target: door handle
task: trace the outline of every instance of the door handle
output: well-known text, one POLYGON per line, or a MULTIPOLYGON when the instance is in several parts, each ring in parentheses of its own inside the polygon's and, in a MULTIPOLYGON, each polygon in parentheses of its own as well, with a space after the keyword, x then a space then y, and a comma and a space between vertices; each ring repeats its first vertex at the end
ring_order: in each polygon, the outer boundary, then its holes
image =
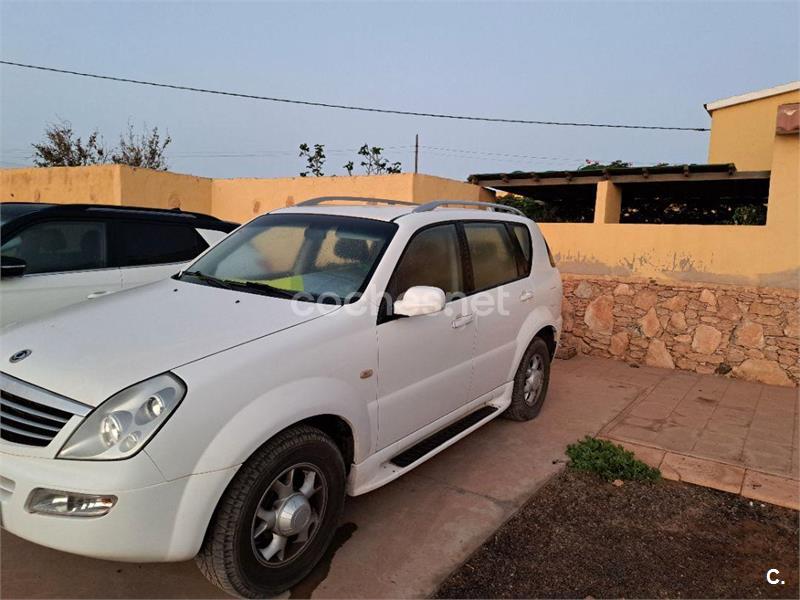
POLYGON ((87 299, 92 299, 100 297, 112 293, 109 289, 104 291, 98 291, 91 293, 87 296, 87 299))
POLYGON ((473 321, 475 315, 469 314, 458 317, 452 321, 452 328, 459 328, 465 326, 473 321))
POLYGON ((534 292, 532 291, 527 290, 522 292, 519 299, 524 302, 530 300, 534 298, 534 292))

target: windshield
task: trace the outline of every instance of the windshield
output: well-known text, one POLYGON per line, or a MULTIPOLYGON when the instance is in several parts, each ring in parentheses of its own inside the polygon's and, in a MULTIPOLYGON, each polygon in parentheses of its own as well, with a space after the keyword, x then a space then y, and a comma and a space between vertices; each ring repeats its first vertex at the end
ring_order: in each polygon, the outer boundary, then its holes
POLYGON ((43 209, 53 205, 47 204, 10 203, 0 203, 0 225, 4 225, 9 222, 23 215, 43 209))
POLYGON ((226 238, 188 268, 180 277, 194 282, 276 296, 326 302, 350 302, 365 288, 371 274, 397 228, 396 224, 369 219, 313 214, 267 214, 251 222, 226 238))

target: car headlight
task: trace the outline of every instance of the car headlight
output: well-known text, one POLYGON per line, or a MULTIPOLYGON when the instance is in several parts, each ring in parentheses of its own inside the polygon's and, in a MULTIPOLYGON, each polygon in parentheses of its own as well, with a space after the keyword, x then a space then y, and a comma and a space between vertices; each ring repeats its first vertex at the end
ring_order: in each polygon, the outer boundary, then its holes
POLYGON ((164 423, 185 396, 186 386, 180 379, 170 373, 166 373, 136 384, 117 393, 97 407, 76 429, 58 454, 58 458, 101 460, 111 460, 129 457, 142 448, 164 423))

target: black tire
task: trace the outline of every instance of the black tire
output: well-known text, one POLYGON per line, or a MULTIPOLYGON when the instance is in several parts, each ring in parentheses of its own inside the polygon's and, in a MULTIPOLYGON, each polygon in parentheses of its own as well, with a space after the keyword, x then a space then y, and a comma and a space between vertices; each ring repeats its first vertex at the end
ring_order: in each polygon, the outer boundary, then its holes
POLYGON ((526 350, 515 375, 511 404, 503 414, 505 418, 518 421, 526 421, 535 418, 539 413, 544 402, 549 385, 550 365, 551 358, 547 343, 541 338, 535 337, 526 350), (526 399, 525 387, 527 376, 528 367, 537 359, 541 362, 543 382, 534 397, 526 399))
POLYGON ((302 425, 291 428, 279 434, 255 452, 240 469, 221 498, 208 529, 203 545, 195 560, 203 574, 214 584, 231 595, 248 598, 272 597, 281 594, 304 579, 324 554, 335 532, 343 509, 345 493, 345 467, 341 453, 331 438, 316 428, 302 425), (318 524, 301 550, 284 564, 273 566, 266 564, 257 552, 252 532, 258 507, 279 476, 295 465, 311 465, 326 486, 324 502, 318 524))

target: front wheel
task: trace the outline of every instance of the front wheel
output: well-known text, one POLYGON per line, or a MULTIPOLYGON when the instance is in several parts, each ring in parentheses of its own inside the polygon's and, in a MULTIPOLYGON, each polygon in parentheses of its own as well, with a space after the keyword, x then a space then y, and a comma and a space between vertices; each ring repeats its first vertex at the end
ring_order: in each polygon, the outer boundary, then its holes
POLYGON ((249 598, 276 596, 300 582, 313 568, 323 555, 331 541, 343 509, 345 490, 345 468, 341 454, 331 438, 313 427, 297 426, 283 432, 261 447, 239 470, 220 501, 196 562, 204 574, 211 582, 232 595, 249 598))
POLYGON ((511 404, 503 415, 511 420, 524 421, 531 420, 539 414, 548 390, 550 369, 550 352, 546 343, 543 339, 536 337, 530 344, 523 356, 515 376, 511 404))

